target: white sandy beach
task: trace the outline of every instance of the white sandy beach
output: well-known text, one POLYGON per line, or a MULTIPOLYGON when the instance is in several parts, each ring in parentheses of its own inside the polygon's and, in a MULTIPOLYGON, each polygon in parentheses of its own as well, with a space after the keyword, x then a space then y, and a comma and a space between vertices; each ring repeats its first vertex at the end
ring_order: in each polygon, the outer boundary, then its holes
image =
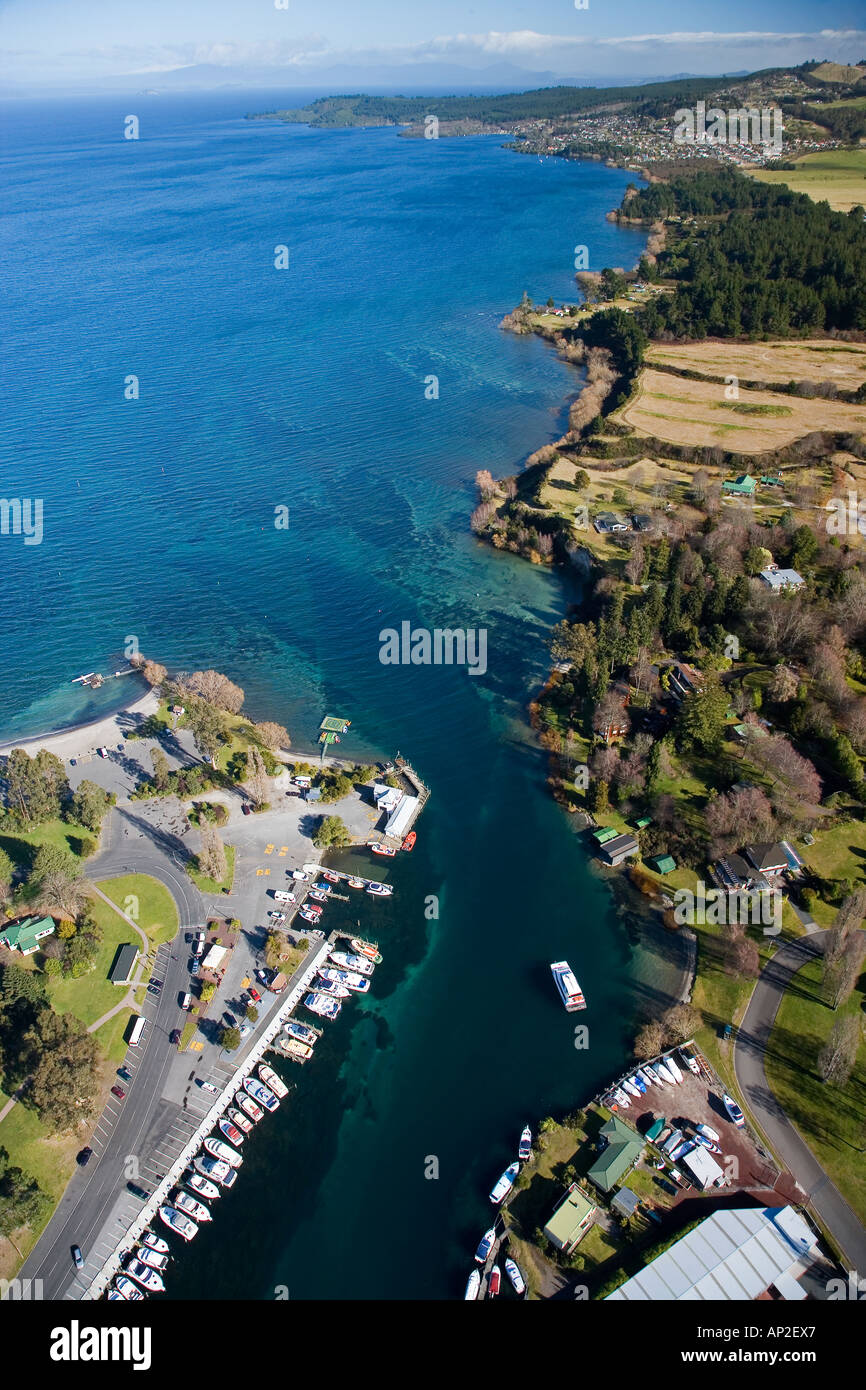
POLYGON ((65 761, 95 752, 98 747, 116 745, 122 742, 124 730, 129 728, 131 718, 135 721, 146 718, 158 710, 159 700, 155 692, 151 689, 143 696, 109 716, 62 731, 51 732, 32 738, 0 742, 0 754, 6 754, 14 748, 21 748, 31 755, 42 749, 46 749, 65 761))

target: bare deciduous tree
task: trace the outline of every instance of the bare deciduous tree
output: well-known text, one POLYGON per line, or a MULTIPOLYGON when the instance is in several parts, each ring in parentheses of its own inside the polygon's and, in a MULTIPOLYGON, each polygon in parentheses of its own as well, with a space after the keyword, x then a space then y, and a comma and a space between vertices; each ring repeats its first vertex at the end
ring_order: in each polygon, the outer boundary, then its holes
POLYGON ((861 1029, 860 1021, 856 1016, 848 1015, 837 1020, 824 1047, 819 1052, 817 1062, 819 1074, 826 1083, 841 1087, 846 1085, 852 1073, 859 1045, 861 1029))

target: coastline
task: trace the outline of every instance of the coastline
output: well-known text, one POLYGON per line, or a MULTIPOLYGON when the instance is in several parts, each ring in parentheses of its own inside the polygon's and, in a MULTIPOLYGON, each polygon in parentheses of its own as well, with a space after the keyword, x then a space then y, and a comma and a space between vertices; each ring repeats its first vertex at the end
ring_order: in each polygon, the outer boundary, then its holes
POLYGON ((125 728, 131 720, 145 719, 159 709, 159 698, 152 689, 135 700, 123 706, 112 714, 79 724, 48 731, 44 734, 16 739, 0 741, 0 755, 6 755, 14 749, 22 749, 31 755, 43 748, 64 760, 95 752, 100 745, 122 742, 125 728))

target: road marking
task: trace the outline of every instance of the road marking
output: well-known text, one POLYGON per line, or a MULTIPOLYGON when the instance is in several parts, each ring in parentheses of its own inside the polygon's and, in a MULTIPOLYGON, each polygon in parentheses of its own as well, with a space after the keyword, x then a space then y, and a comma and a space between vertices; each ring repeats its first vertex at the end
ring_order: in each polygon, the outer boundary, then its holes
POLYGON ((264 852, 266 855, 270 855, 273 851, 275 847, 273 844, 269 844, 265 847, 264 852))
POLYGON ((288 852, 288 846, 282 846, 279 851, 278 857, 282 858, 285 857, 288 852))

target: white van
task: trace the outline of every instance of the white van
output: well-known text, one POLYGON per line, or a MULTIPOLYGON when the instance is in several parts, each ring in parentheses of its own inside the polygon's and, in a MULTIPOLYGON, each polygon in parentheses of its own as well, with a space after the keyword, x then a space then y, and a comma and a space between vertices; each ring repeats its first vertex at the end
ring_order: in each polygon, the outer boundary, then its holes
POLYGON ((192 1003, 192 997, 190 993, 186 993, 183 997, 181 1004, 182 1009, 186 1011, 190 1010, 192 1003))
POLYGON ((279 902, 291 902, 295 901, 294 894, 290 892, 282 890, 276 890, 274 895, 275 900, 279 902))

